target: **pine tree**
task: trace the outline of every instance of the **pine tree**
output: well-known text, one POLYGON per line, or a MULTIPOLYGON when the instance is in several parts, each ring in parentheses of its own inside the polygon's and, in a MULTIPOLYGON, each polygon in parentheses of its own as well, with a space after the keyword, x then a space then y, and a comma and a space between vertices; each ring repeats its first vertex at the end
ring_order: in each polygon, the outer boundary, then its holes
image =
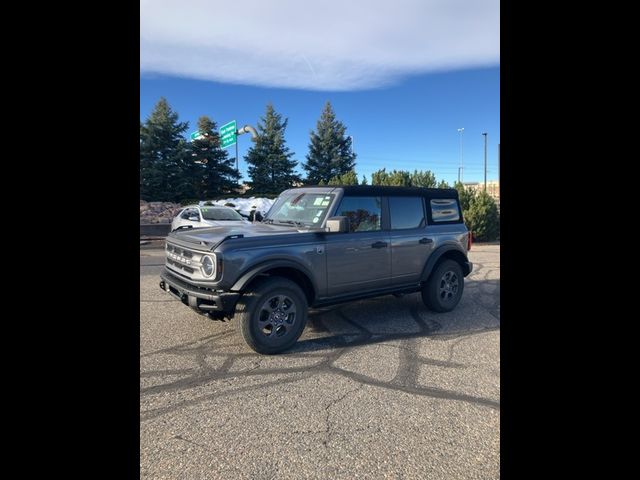
POLYGON ((181 188, 182 198, 197 198, 201 199, 212 198, 231 193, 239 188, 238 182, 240 175, 234 165, 234 159, 229 157, 228 152, 220 148, 220 139, 215 122, 207 116, 201 116, 198 121, 198 131, 205 138, 194 140, 189 147, 190 154, 184 160, 182 164, 181 188))
POLYGON ((309 152, 306 156, 307 161, 303 166, 307 173, 306 183, 317 184, 322 180, 327 183, 333 178, 347 173, 354 170, 356 154, 352 151, 352 141, 349 136, 345 136, 346 128, 344 124, 337 120, 331 105, 328 100, 317 123, 316 130, 310 133, 309 152))
POLYGON ((368 183, 367 179, 365 175, 363 175, 362 178, 361 185, 368 185, 368 183))
POLYGON ((481 191, 475 195, 469 207, 468 211, 463 214, 465 222, 469 230, 473 232, 474 238, 481 241, 490 241, 499 237, 500 233, 500 221, 498 209, 494 199, 487 192, 481 191))
POLYGON ((384 168, 372 173, 372 185, 402 186, 409 187, 407 186, 412 186, 412 175, 408 171, 400 170, 395 170, 388 172, 384 168))
MULTIPOLYGON (((358 185, 358 178, 355 169, 351 171, 346 173, 342 175, 337 176, 331 179, 326 185, 358 185)), ((318 184, 324 184, 322 181, 318 184)))
POLYGON ((465 187, 462 182, 455 182, 454 187, 458 191, 460 206, 463 210, 463 214, 465 217, 467 212, 475 200, 476 196, 476 191, 473 189, 465 187))
POLYGON ((430 170, 422 171, 417 171, 417 168, 412 175, 411 173, 411 180, 410 185, 415 187, 432 188, 436 188, 436 179, 434 174, 430 170))
POLYGON ((443 189, 446 189, 451 188, 448 183, 444 180, 442 180, 438 183, 437 188, 443 189))
POLYGON ((289 119, 282 120, 282 116, 274 110, 273 105, 268 103, 265 115, 257 125, 258 137, 255 143, 248 151, 244 158, 248 165, 248 174, 251 179, 250 185, 252 194, 257 193, 278 194, 284 190, 292 187, 296 182, 300 182, 300 177, 293 171, 298 162, 291 159, 294 155, 286 144, 284 135, 289 119))
POLYGON ((145 200, 166 201, 175 201, 177 196, 176 188, 179 178, 179 165, 186 152, 186 144, 183 137, 184 132, 188 129, 188 122, 178 122, 178 114, 172 110, 165 98, 161 97, 146 121, 140 124, 140 197, 145 200))

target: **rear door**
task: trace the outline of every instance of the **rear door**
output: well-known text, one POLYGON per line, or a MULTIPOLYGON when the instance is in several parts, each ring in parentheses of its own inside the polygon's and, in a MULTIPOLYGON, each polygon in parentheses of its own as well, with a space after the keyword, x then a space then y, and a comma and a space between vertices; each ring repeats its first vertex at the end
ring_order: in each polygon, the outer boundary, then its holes
POLYGON ((433 238, 427 234, 426 225, 426 216, 424 200, 421 196, 410 197, 400 196, 389 196, 389 203, 391 254, 391 283, 395 285, 418 283, 421 273, 434 245, 433 238))
POLYGON ((350 233, 334 233, 326 235, 327 272, 328 276, 328 296, 367 291, 390 286, 391 282, 391 252, 389 231, 384 227, 383 219, 386 215, 386 203, 382 196, 344 196, 334 215, 347 216, 350 220, 350 233))

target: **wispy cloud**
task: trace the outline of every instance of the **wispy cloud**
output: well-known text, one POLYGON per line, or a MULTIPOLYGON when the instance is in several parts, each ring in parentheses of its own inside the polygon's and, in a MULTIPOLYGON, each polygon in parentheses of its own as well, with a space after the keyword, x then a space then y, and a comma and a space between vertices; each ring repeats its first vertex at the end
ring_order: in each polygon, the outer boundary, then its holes
POLYGON ((353 90, 374 88, 392 84, 412 74, 494 65, 499 64, 499 0, 239 0, 141 0, 141 29, 140 48, 142 73, 156 73, 239 84, 319 90, 353 90))

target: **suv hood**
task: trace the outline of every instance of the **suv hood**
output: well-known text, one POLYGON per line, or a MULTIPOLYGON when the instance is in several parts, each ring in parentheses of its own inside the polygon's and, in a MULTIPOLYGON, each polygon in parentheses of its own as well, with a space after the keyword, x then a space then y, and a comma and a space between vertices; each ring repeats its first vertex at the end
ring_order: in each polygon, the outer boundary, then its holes
POLYGON ((249 224, 229 226, 198 228, 192 229, 190 228, 178 230, 170 233, 167 239, 173 242, 178 243, 204 246, 208 249, 212 249, 229 237, 234 236, 252 237, 261 236, 277 235, 308 232, 308 229, 302 230, 295 226, 255 223, 257 224, 249 224))

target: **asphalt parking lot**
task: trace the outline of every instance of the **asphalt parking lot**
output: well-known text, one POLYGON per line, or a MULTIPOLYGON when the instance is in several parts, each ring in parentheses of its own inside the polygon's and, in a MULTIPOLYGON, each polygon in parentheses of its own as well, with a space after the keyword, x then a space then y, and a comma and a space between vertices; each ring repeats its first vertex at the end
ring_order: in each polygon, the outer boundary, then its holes
POLYGON ((339 479, 364 478, 433 479, 499 479, 500 395, 500 245, 474 245, 469 255, 475 270, 466 280, 464 296, 455 311, 437 315, 424 307, 418 294, 397 298, 392 295, 311 312, 305 332, 292 351, 276 356, 260 356, 245 346, 230 322, 213 321, 194 312, 158 288, 163 250, 140 250, 140 470, 142 479, 259 479, 304 478, 339 479))

